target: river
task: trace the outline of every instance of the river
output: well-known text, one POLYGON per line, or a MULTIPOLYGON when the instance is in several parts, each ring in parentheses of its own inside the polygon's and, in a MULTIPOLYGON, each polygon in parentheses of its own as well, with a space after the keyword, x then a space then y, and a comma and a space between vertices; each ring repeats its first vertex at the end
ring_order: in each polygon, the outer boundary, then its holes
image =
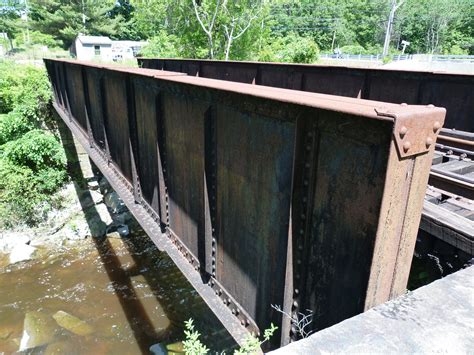
POLYGON ((213 350, 227 350, 235 346, 234 341, 166 254, 159 251, 144 233, 135 233, 126 238, 90 238, 65 245, 55 250, 40 248, 37 257, 29 261, 8 265, 7 258, 0 256, 0 353, 11 354, 21 349, 30 354, 126 354, 149 353, 149 347, 156 343, 173 344, 168 349, 180 349, 184 336, 183 331, 184 321, 193 318, 205 344, 213 350))

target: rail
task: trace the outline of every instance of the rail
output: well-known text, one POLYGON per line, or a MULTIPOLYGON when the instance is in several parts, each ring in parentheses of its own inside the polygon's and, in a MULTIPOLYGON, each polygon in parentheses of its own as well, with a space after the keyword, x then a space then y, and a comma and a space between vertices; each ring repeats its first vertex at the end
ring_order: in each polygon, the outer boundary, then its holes
POLYGON ((405 292, 435 142, 445 116, 445 109, 427 106, 399 105, 198 78, 162 71, 101 66, 73 61, 44 59, 56 98, 53 106, 159 248, 166 251, 234 337, 241 342, 248 330, 258 333, 272 322, 281 325, 281 337, 271 346, 278 346, 298 337, 297 330, 270 305, 280 305, 288 313, 314 311, 313 329, 323 329, 405 292))

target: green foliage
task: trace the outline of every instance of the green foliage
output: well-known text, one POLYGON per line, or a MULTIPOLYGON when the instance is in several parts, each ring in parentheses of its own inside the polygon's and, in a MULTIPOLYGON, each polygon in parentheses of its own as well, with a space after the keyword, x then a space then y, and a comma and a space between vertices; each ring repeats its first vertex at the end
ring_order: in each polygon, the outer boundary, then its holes
POLYGON ((18 113, 18 112, 13 111, 6 114, 0 116, 0 146, 5 143, 16 139, 20 137, 27 132, 33 129, 35 126, 28 118, 18 113))
POLYGON ((235 351, 233 355, 240 355, 255 354, 262 350, 261 349, 262 344, 270 340, 270 339, 278 328, 272 323, 269 328, 264 331, 264 335, 262 340, 260 340, 254 336, 248 336, 241 348, 235 351))
POLYGON ((50 84, 45 71, 43 68, 27 65, 19 65, 8 61, 0 62, 0 113, 5 113, 13 110, 19 114, 33 121, 38 122, 42 121, 50 117, 50 104, 52 96, 50 84))
POLYGON ((186 330, 184 332, 187 340, 183 341, 184 350, 186 354, 199 355, 203 355, 207 354, 209 350, 199 339, 200 335, 198 331, 195 330, 193 322, 193 319, 189 319, 189 320, 185 322, 185 326, 186 330))
POLYGON ((52 35, 32 30, 34 31, 29 31, 29 43, 26 43, 27 38, 22 36, 17 36, 16 41, 17 45, 32 46, 36 45, 41 46, 47 46, 50 48, 56 48, 61 47, 62 43, 58 40, 52 35))
POLYGON ((8 142, 1 147, 1 156, 4 158, 17 165, 27 167, 36 172, 50 168, 59 170, 64 169, 66 162, 64 151, 59 143, 53 135, 39 129, 36 129, 28 132, 16 140, 8 142))
MULTIPOLYGON (((207 354, 210 350, 199 340, 200 334, 194 327, 193 319, 190 319, 185 322, 185 331, 184 331, 186 338, 182 343, 186 354, 193 355, 202 355, 207 354)), ((278 328, 272 323, 269 328, 264 331, 263 337, 261 340, 251 334, 246 338, 242 347, 234 352, 234 355, 245 355, 256 354, 260 352, 262 344, 268 342, 278 328)))
POLYGON ((33 28, 41 33, 50 35, 60 42, 64 48, 68 48, 79 33, 94 35, 105 35, 114 38, 121 38, 122 28, 127 26, 121 14, 113 12, 117 2, 110 0, 86 0, 80 1, 58 0, 30 0, 30 15, 33 28))
POLYGON ((179 50, 179 42, 176 36, 172 35, 168 35, 165 31, 161 31, 148 42, 150 43, 141 49, 140 56, 146 57, 175 58, 178 56, 179 50))
POLYGON ((66 161, 65 154, 61 145, 53 134, 38 128, 44 127, 50 119, 50 106, 51 94, 49 84, 44 70, 36 67, 15 64, 8 62, 0 62, 0 110, 5 113, 0 114, 0 229, 17 225, 22 223, 35 224, 42 220, 45 214, 51 207, 53 203, 53 194, 66 181, 67 177, 65 166, 66 161))
POLYGON ((319 57, 319 50, 314 40, 308 37, 302 37, 294 33, 289 33, 288 35, 274 40, 262 49, 259 54, 258 60, 262 61, 279 62, 302 63, 315 63, 319 57))

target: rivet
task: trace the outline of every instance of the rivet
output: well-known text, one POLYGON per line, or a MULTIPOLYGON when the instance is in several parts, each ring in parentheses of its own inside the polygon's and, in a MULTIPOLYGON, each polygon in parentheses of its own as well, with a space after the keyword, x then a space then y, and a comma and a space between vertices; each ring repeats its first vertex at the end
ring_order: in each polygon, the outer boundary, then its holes
POLYGON ((241 325, 244 326, 245 325, 245 321, 243 320, 241 320, 241 325))
POLYGON ((407 103, 401 103, 401 106, 407 106, 407 103))
POLYGON ((234 316, 236 314, 236 310, 233 308, 231 311, 234 316))
POLYGON ((433 141, 431 137, 428 137, 426 140, 426 147, 428 148, 432 145, 433 141))
POLYGON ((431 108, 436 107, 432 104, 428 104, 427 107, 431 108))
POLYGON ((304 234, 304 230, 302 229, 301 228, 299 232, 302 236, 304 234))
POLYGON ((227 299, 227 304, 229 305, 231 302, 230 298, 227 299))
POLYGON ((437 132, 441 127, 441 125, 439 121, 436 121, 433 126, 433 132, 436 133, 437 133, 437 132))
POLYGON ((407 141, 403 144, 403 148, 404 152, 406 152, 410 149, 411 145, 412 144, 408 141, 407 141))
POLYGON ((303 245, 302 244, 298 246, 298 248, 301 252, 303 249, 303 245))
POLYGON ((403 138, 406 134, 408 130, 407 127, 403 126, 402 126, 399 133, 401 138, 403 138))
POLYGON ((297 308, 298 306, 298 302, 296 301, 293 302, 293 307, 297 308))
POLYGON ((297 289, 295 289, 294 292, 295 295, 298 295, 299 294, 299 290, 297 289))
POLYGON ((298 266, 299 265, 302 263, 300 259, 298 259, 297 262, 298 266))

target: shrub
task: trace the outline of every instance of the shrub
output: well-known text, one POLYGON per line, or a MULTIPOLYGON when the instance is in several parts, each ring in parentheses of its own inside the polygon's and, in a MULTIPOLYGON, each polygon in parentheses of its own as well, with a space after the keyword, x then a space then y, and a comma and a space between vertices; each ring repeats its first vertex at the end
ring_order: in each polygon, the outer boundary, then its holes
POLYGON ((291 33, 286 36, 275 40, 263 47, 258 56, 259 61, 283 62, 298 63, 312 63, 318 60, 319 56, 319 49, 316 43, 312 38, 300 36, 294 33, 291 33))
POLYGON ((39 129, 35 129, 25 134, 16 140, 8 142, 2 146, 2 156, 11 162, 19 166, 30 168, 34 172, 40 172, 41 170, 48 169, 64 170, 66 162, 65 154, 63 148, 53 135, 39 129))
POLYGON ((177 36, 167 34, 165 31, 161 31, 158 35, 152 38, 147 45, 142 48, 139 54, 140 56, 145 57, 173 58, 178 57, 179 49, 179 42, 177 36))
POLYGON ((28 168, 19 166, 12 163, 5 159, 0 159, 0 228, 6 228, 17 225, 23 222, 30 223, 36 222, 38 217, 35 211, 35 207, 39 205, 42 200, 42 196, 35 187, 35 180, 33 171, 28 168))
POLYGON ((341 47, 340 50, 342 54, 356 54, 354 55, 363 54, 370 54, 365 48, 359 45, 348 45, 341 47))
POLYGON ((0 145, 1 145, 9 141, 14 140, 20 137, 27 132, 35 128, 35 125, 27 118, 16 111, 12 111, 7 114, 0 116, 0 145))
POLYGON ((25 117, 33 121, 41 122, 48 119, 51 114, 51 100, 52 96, 51 89, 45 70, 41 68, 28 65, 20 65, 5 61, 0 63, 0 113, 7 113, 14 110, 25 117))

